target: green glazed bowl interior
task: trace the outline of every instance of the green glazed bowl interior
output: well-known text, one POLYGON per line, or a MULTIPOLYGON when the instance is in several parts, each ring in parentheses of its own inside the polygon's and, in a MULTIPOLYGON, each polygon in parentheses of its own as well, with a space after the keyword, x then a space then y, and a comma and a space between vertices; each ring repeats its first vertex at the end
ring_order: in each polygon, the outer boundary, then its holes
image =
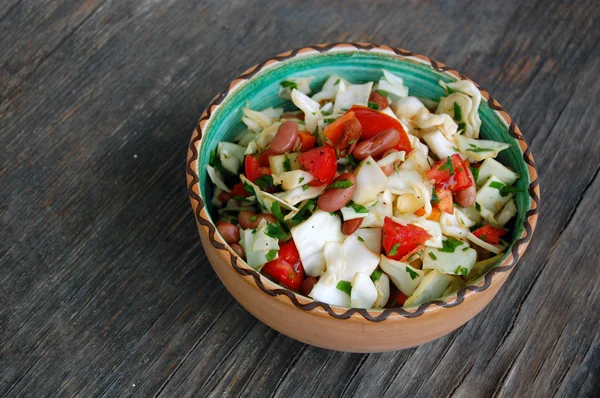
MULTIPOLYGON (((232 90, 228 94, 212 114, 202 133, 202 143, 199 150, 198 168, 194 170, 199 176, 200 192, 209 214, 215 214, 211 204, 213 186, 206 172, 206 166, 210 158, 210 154, 220 141, 231 141, 247 127, 241 122, 243 108, 247 106, 257 111, 267 107, 282 107, 288 110, 295 109, 294 105, 278 96, 279 83, 289 77, 316 77, 311 86, 313 93, 318 91, 328 77, 333 74, 337 75, 353 83, 361 83, 380 80, 383 68, 402 77, 405 85, 409 88, 409 95, 436 101, 446 94, 444 90, 439 84, 440 80, 447 82, 458 80, 456 76, 441 68, 434 69, 433 64, 414 57, 400 56, 392 53, 349 49, 348 50, 311 53, 288 58, 257 71, 250 79, 244 80, 232 90)), ((510 148, 501 152, 497 159, 517 172, 521 176, 516 185, 520 190, 515 196, 518 212, 509 225, 511 246, 506 250, 506 254, 496 265, 502 264, 510 254, 516 241, 524 235, 525 221, 531 206, 530 186, 531 180, 529 171, 519 144, 509 131, 509 126, 498 111, 490 107, 486 99, 482 98, 479 113, 482 122, 481 129, 481 138, 504 142, 510 144, 510 148)))

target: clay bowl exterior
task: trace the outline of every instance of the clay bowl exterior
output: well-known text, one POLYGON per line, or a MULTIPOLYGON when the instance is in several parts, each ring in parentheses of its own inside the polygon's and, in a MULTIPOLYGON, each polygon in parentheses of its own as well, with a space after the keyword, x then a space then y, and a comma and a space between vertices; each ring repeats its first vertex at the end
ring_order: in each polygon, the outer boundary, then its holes
POLYGON ((329 349, 353 352, 379 352, 396 350, 423 344, 455 330, 477 314, 491 301, 505 282, 529 243, 536 225, 539 202, 539 187, 533 158, 519 129, 497 101, 480 88, 483 98, 479 111, 482 122, 481 133, 483 137, 508 143, 512 146, 500 154, 499 160, 513 168, 521 177, 516 184, 522 191, 515 196, 519 212, 510 225, 512 233, 511 244, 498 264, 482 277, 455 293, 436 301, 425 303, 417 307, 374 310, 340 308, 313 300, 284 288, 255 271, 234 253, 216 230, 210 215, 211 187, 205 170, 210 154, 219 141, 229 140, 242 130, 241 109, 248 102, 252 109, 283 105, 284 101, 276 96, 279 82, 290 76, 316 76, 315 86, 320 85, 330 74, 337 74, 353 82, 376 81, 384 68, 402 76, 412 95, 437 101, 444 93, 438 80, 450 81, 468 78, 440 63, 405 50, 369 44, 338 43, 308 47, 283 53, 249 69, 231 83, 225 91, 217 95, 202 115, 190 141, 186 166, 187 185, 202 244, 217 275, 236 300, 258 319, 282 333, 302 342, 329 349))

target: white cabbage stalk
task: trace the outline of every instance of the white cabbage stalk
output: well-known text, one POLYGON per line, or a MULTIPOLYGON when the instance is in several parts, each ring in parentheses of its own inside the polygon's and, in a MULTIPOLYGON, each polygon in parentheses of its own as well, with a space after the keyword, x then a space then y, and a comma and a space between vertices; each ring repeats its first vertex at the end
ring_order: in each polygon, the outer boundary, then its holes
POLYGON ((422 113, 430 114, 425 106, 418 98, 414 97, 402 97, 392 102, 390 106, 393 111, 398 118, 403 118, 407 120, 414 120, 422 113))
POLYGON ((256 136, 256 132, 249 130, 245 130, 237 137, 235 141, 241 146, 245 147, 249 146, 247 145, 254 140, 256 136))
POLYGON ((505 204, 515 195, 511 193, 501 196, 501 190, 494 186, 503 186, 504 184, 500 179, 493 175, 488 178, 488 179, 477 192, 476 201, 480 206, 485 208, 494 214, 500 211, 505 204))
POLYGON ((471 272, 471 278, 477 278, 481 276, 489 270, 491 266, 492 266, 502 259, 505 253, 501 252, 494 256, 485 260, 480 261, 475 263, 475 265, 471 272))
POLYGON ((374 284, 377 290, 377 299, 373 305, 373 308, 382 308, 386 305, 389 300, 390 294, 390 280, 386 273, 382 273, 380 277, 374 284))
POLYGON ((247 107, 242 109, 243 114, 242 121, 247 125, 249 129, 253 131, 258 132, 267 127, 278 121, 283 113, 283 108, 267 108, 260 111, 251 110, 251 109, 247 107))
POLYGON ((439 221, 442 231, 444 235, 454 237, 460 239, 465 239, 470 231, 468 229, 476 224, 466 216, 462 211, 457 208, 454 209, 454 214, 449 214, 445 212, 441 213, 439 221))
MULTIPOLYGON (((309 95, 311 92, 310 83, 316 78, 314 76, 303 78, 288 78, 284 81, 292 82, 296 84, 296 89, 304 94, 309 95)), ((278 93, 279 97, 287 100, 291 100, 291 91, 290 87, 285 87, 280 84, 278 93)))
POLYGON ((417 137, 409 136, 412 145, 414 149, 405 159, 404 163, 400 166, 400 170, 417 171, 423 173, 431 168, 428 161, 427 157, 429 150, 427 146, 421 143, 417 137), (412 142, 414 138, 415 142, 412 142))
POLYGON ((254 239, 251 247, 252 251, 262 251, 279 250, 278 239, 272 238, 266 234, 268 224, 266 220, 262 219, 259 225, 254 234, 254 239))
POLYGON ((461 275, 468 276, 475 264, 477 256, 477 252, 464 243, 455 248, 454 252, 443 252, 433 248, 426 247, 423 257, 423 270, 428 269, 435 269, 444 274, 461 275), (464 274, 460 271, 466 268, 466 273, 464 274))
POLYGON ((226 185, 220 172, 210 165, 207 165, 207 172, 211 180, 217 187, 226 192, 231 192, 231 191, 226 185))
POLYGON ((344 79, 343 79, 336 75, 331 75, 324 84, 321 90, 312 96, 312 99, 317 102, 320 102, 324 100, 332 100, 336 97, 340 84, 340 83, 347 84, 349 83, 344 79))
POLYGON ((250 155, 259 152, 259 149, 257 143, 256 145, 256 141, 251 141, 248 145, 245 151, 245 155, 250 155))
POLYGON ((378 292, 376 287, 370 278, 370 274, 359 272, 357 272, 352 279, 351 302, 351 308, 362 308, 369 309, 373 307, 378 297, 378 292))
MULTIPOLYGON (((253 251, 253 245, 255 237, 255 234, 251 228, 246 230, 240 230, 240 241, 239 243, 244 249, 246 257, 246 263, 252 268, 259 272, 263 265, 269 261, 266 257, 269 251, 253 251)), ((278 258, 278 253, 275 254, 274 260, 278 258)))
POLYGON ((426 274, 421 283, 415 291, 412 296, 409 297, 404 304, 405 309, 407 307, 417 306, 423 303, 440 298, 443 293, 453 280, 454 277, 451 275, 443 274, 436 270, 433 270, 426 274))
POLYGON ((384 69, 382 77, 377 84, 376 89, 377 90, 385 91, 390 95, 392 99, 403 97, 407 97, 409 92, 408 88, 404 84, 402 78, 384 69))
POLYGON ((484 207, 479 206, 479 210, 478 213, 480 214, 481 218, 488 222, 488 223, 494 227, 499 227, 496 220, 494 212, 491 211, 484 207))
POLYGON ((280 193, 276 193, 275 196, 281 200, 291 205, 296 205, 296 204, 306 200, 315 198, 322 194, 326 190, 327 184, 317 186, 309 186, 305 185, 294 188, 280 193))
POLYGON ((409 214, 413 213, 417 210, 423 206, 423 201, 418 198, 414 193, 404 193, 397 196, 396 201, 396 209, 398 214, 409 214))
POLYGON ((363 84, 351 84, 340 81, 338 91, 335 100, 334 113, 343 113, 354 105, 367 106, 369 97, 374 83, 370 82, 363 84))
POLYGON ((356 182, 354 194, 352 199, 355 203, 364 204, 369 202, 375 199, 379 193, 385 190, 388 183, 388 178, 370 155, 369 157, 363 160, 355 172, 356 182))
POLYGON ((355 210, 354 207, 350 206, 346 206, 340 209, 343 216, 344 221, 367 217, 369 213, 368 212, 364 213, 360 213, 355 210))
POLYGON ((468 233, 467 237, 471 242, 484 249, 491 252, 497 254, 499 253, 504 249, 500 246, 496 246, 488 243, 482 240, 477 237, 472 233, 468 233))
POLYGON ((376 269, 379 262, 379 254, 376 254, 367 247, 364 242, 361 242, 356 235, 351 235, 346 237, 343 243, 343 251, 345 262, 345 267, 343 271, 339 276, 342 280, 352 280, 355 273, 360 272, 369 275, 376 269))
POLYGON ((421 270, 414 268, 407 263, 402 262, 391 259, 381 254, 380 268, 386 273, 397 288, 403 293, 408 296, 411 296, 417 288, 426 274, 421 270))
POLYGON ((377 162, 377 165, 382 168, 383 168, 398 161, 402 161, 401 162, 405 160, 405 151, 398 151, 392 153, 381 159, 377 162))
POLYGON ((440 80, 439 83, 444 88, 450 88, 455 91, 461 92, 468 95, 472 100, 472 105, 470 109, 462 109, 463 120, 466 116, 465 125, 466 123, 465 135, 469 138, 478 138, 480 130, 481 122, 478 112, 479 106, 481 102, 481 93, 473 83, 467 80, 463 80, 447 83, 440 80))
POLYGON ((275 175, 279 175, 287 171, 296 170, 300 169, 300 165, 297 159, 300 153, 298 152, 292 152, 287 154, 270 156, 269 159, 269 165, 274 176, 275 175), (285 162, 289 160, 290 170, 285 170, 285 162))
POLYGON ((401 169, 389 177, 388 189, 394 194, 402 196, 399 200, 396 204, 397 208, 400 213, 411 213, 420 207, 424 207, 425 213, 424 217, 430 216, 432 210, 431 201, 431 185, 428 180, 425 180, 423 174, 416 171, 406 170, 401 169), (414 206, 418 205, 413 211, 408 211, 414 206), (408 194, 413 196, 403 196, 404 194, 408 194))
POLYGON ((511 199, 495 217, 498 227, 504 227, 507 222, 513 217, 517 214, 517 208, 514 199, 511 199))
POLYGON ((469 157, 470 160, 481 161, 488 158, 495 158, 499 152, 510 147, 509 144, 497 142, 496 141, 471 139, 461 136, 457 136, 456 141, 460 152, 469 157))
POLYGON ((368 249, 377 254, 381 253, 381 244, 382 228, 358 228, 354 233, 357 237, 361 239, 368 249))
POLYGON ((492 158, 488 158, 484 160, 479 169, 478 177, 476 183, 480 187, 490 176, 494 175, 498 178, 504 183, 508 185, 514 184, 519 177, 519 175, 505 166, 499 162, 492 158))
POLYGON ((327 265, 327 271, 322 274, 310 293, 309 296, 316 300, 330 304, 345 307, 350 307, 351 303, 351 299, 349 295, 342 291, 337 289, 337 285, 341 280, 338 275, 343 267, 343 253, 341 244, 334 242, 328 242, 323 249, 323 260, 327 265))
POLYGON ((291 204, 273 195, 263 191, 258 186, 241 174, 240 178, 244 185, 248 184, 252 187, 255 193, 257 202, 268 212, 271 213, 272 211, 272 206, 274 202, 277 202, 281 208, 293 211, 298 211, 298 209, 291 204))
POLYGON ((291 229, 291 233, 303 264, 306 274, 310 276, 318 277, 325 269, 325 260, 324 249, 327 242, 344 242, 344 236, 341 230, 341 220, 337 215, 333 215, 327 212, 316 210, 307 220, 291 229))
POLYGON ((285 172, 276 177, 274 175, 274 184, 281 184, 283 189, 287 191, 301 186, 306 184, 314 180, 315 178, 312 174, 306 171, 302 170, 293 170, 291 171, 285 172))
POLYGON ((446 114, 425 114, 423 111, 415 121, 417 127, 419 132, 419 136, 422 136, 428 133, 436 131, 440 131, 446 138, 451 139, 456 135, 458 126, 450 116, 446 114))
POLYGON ((317 127, 318 120, 321 116, 320 106, 319 103, 310 98, 306 95, 299 91, 294 89, 291 94, 292 102, 293 100, 294 105, 304 112, 305 118, 304 120, 306 129, 308 132, 313 133, 317 127))
POLYGON ((219 156, 222 166, 226 169, 234 174, 237 174, 240 166, 244 160, 245 154, 245 147, 229 142, 220 142, 217 146, 217 152, 219 156))
POLYGON ((393 214, 393 198, 390 190, 386 190, 377 196, 376 200, 365 205, 369 210, 368 215, 363 220, 361 227, 365 228, 372 227, 383 227, 385 217, 391 217, 393 214))
POLYGON ((441 131, 437 130, 432 132, 422 135, 422 137, 425 142, 429 147, 434 154, 440 159, 446 158, 454 154, 459 153, 454 143, 446 138, 441 131))
POLYGON ((473 107, 473 100, 468 95, 459 92, 455 92, 446 97, 441 98, 436 110, 436 114, 446 114, 452 117, 458 125, 460 122, 465 123, 465 135, 470 126, 468 123, 468 115, 473 107), (460 114, 458 115, 455 111, 458 107, 460 114), (460 116, 460 120, 456 117, 460 116))

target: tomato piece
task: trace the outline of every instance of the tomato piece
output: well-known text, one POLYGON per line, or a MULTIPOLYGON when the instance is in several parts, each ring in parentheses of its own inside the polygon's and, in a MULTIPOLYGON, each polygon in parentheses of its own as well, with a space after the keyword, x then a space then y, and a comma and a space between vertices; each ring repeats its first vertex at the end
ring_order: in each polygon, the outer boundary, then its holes
POLYGON ((400 260, 413 253, 419 250, 420 248, 431 236, 426 230, 418 226, 412 224, 404 225, 398 223, 394 221, 389 217, 385 217, 384 221, 382 241, 383 247, 387 257, 396 260, 400 260))
POLYGON ((242 182, 239 182, 232 187, 232 194, 233 192, 234 196, 249 197, 250 195, 251 194, 247 192, 242 182))
POLYGON ((263 152, 259 154, 258 159, 259 166, 263 167, 267 167, 270 165, 269 162, 269 157, 275 155, 271 150, 270 148, 263 151, 263 152))
POLYGON ((400 151, 405 151, 407 154, 413 149, 407 133, 400 122, 396 119, 386 114, 370 108, 356 105, 351 107, 350 112, 353 112, 360 123, 362 128, 361 140, 366 140, 371 138, 383 131, 389 129, 396 129, 400 134, 400 139, 395 148, 400 151))
POLYGON ((454 210, 453 199, 452 191, 449 189, 444 187, 443 184, 437 184, 435 187, 435 192, 438 199, 437 207, 438 207, 440 211, 450 214, 454 214, 454 210))
POLYGON ((458 154, 455 154, 448 158, 442 159, 434 163, 431 169, 426 172, 427 177, 431 180, 434 180, 438 184, 442 184, 453 192, 461 191, 469 187, 474 183, 469 174, 468 169, 464 162, 458 154))
MULTIPOLYGON (((439 221, 440 215, 441 217, 441 212, 439 208, 435 204, 432 208, 431 214, 427 217, 428 220, 437 221, 439 221)), ((425 209, 426 208, 422 207, 418 209, 412 214, 414 214, 420 217, 425 215, 425 209)))
POLYGON ((294 243, 293 239, 286 242, 279 242, 279 258, 284 260, 291 264, 295 264, 299 259, 299 253, 294 243))
POLYGON ((312 149, 302 153, 297 158, 302 167, 316 177, 323 183, 329 184, 334 180, 337 169, 337 159, 335 151, 331 146, 325 146, 312 149))
POLYGON ((281 259, 275 259, 265 264, 262 269, 263 272, 285 287, 298 291, 304 279, 305 273, 302 265, 299 261, 293 265, 281 259))
POLYGON ((245 174, 248 179, 253 182, 257 179, 264 174, 261 170, 258 159, 251 155, 247 155, 245 159, 245 174))
POLYGON ((345 122, 350 121, 348 120, 356 119, 354 112, 348 111, 343 115, 335 120, 324 128, 324 134, 333 145, 334 145, 341 139, 344 129, 345 122))
POLYGON ((484 241, 491 244, 498 244, 500 241, 500 237, 505 235, 509 231, 504 228, 496 228, 489 225, 485 225, 472 232, 475 236, 484 241))
POLYGON ((316 143, 317 137, 305 131, 299 131, 298 133, 300 137, 301 141, 301 147, 300 151, 303 152, 314 148, 316 143))
POLYGON ((391 308, 402 307, 408 298, 405 294, 398 290, 398 289, 395 285, 390 283, 390 295, 388 301, 386 305, 387 308, 391 308))

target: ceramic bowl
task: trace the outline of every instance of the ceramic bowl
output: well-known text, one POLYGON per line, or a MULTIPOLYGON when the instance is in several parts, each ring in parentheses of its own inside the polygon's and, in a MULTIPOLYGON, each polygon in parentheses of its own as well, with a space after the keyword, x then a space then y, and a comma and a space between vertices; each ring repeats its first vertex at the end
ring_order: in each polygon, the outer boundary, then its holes
POLYGON ((230 140, 244 128, 241 122, 241 109, 248 103, 253 110, 278 105, 290 110, 290 104, 277 96, 279 83, 287 77, 316 76, 313 87, 319 87, 330 74, 337 74, 354 83, 378 80, 384 68, 402 76, 412 95, 437 101, 445 93, 437 81, 451 81, 468 78, 441 63, 405 50, 370 44, 338 43, 308 47, 286 52, 250 68, 243 73, 212 101, 201 117, 190 141, 186 166, 187 185, 201 240, 208 258, 221 281, 240 304, 265 324, 299 341, 329 349, 354 352, 377 352, 397 350, 425 343, 455 330, 477 314, 491 301, 510 274, 530 241, 536 224, 539 202, 539 187, 533 158, 519 129, 497 101, 481 88, 483 99, 479 111, 482 122, 481 135, 486 138, 508 143, 512 146, 500 154, 499 160, 521 174, 517 186, 523 191, 515 196, 519 212, 511 224, 511 244, 502 260, 491 270, 472 284, 447 297, 412 308, 373 310, 341 308, 313 300, 284 288, 253 270, 231 250, 216 230, 210 212, 212 187, 205 170, 209 155, 219 141, 230 140))

